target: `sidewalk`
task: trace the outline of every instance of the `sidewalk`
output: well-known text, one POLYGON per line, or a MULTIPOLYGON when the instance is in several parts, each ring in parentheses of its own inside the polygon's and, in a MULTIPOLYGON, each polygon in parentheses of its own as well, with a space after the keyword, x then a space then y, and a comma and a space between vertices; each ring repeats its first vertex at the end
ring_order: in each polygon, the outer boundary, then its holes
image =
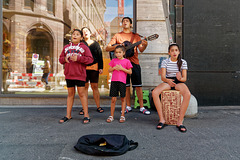
POLYGON ((90 106, 89 110, 91 120, 90 124, 82 124, 83 116, 78 115, 79 107, 73 108, 72 116, 72 120, 63 124, 58 123, 59 119, 64 116, 66 110, 64 106, 52 106, 48 107, 44 106, 0 106, 0 160, 34 160, 38 159, 45 160, 67 160, 115 159, 123 159, 132 160, 136 159, 173 160, 209 160, 240 160, 240 127, 239 123, 240 115, 240 106, 225 106, 199 107, 198 117, 192 118, 185 118, 184 124, 188 130, 186 133, 182 133, 177 130, 175 126, 168 126, 161 130, 155 129, 158 122, 158 116, 156 111, 152 111, 152 115, 143 115, 136 109, 126 114, 126 122, 122 124, 118 122, 120 115, 120 106, 117 107, 115 113, 115 120, 109 124, 105 122, 110 113, 110 106, 103 106, 106 112, 102 113, 96 112, 96 107, 90 106), (137 141, 139 144, 138 148, 123 155, 114 157, 99 157, 82 154, 74 149, 73 147, 81 136, 88 134, 112 134, 110 133, 120 134, 124 134, 131 140, 137 141))

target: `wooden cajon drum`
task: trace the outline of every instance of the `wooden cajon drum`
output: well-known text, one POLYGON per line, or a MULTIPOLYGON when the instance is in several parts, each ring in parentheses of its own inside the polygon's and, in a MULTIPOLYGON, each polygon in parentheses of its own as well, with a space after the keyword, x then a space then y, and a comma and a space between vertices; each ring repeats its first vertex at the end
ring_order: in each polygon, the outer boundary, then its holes
POLYGON ((181 95, 179 91, 173 90, 166 90, 168 91, 163 91, 161 95, 161 99, 162 105, 163 115, 165 119, 166 123, 167 124, 172 125, 176 125, 177 123, 178 117, 179 119, 180 107, 182 102, 181 101, 181 95))

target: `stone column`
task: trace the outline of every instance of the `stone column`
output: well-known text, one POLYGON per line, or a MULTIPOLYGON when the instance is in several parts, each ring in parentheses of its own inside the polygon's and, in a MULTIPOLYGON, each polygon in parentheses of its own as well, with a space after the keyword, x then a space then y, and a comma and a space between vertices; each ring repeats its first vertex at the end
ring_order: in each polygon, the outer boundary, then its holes
POLYGON ((168 57, 167 50, 169 44, 167 28, 163 9, 162 0, 138 0, 137 3, 137 33, 138 33, 143 36, 148 36, 154 34, 158 34, 159 36, 158 40, 150 41, 148 42, 148 46, 146 50, 141 54, 140 52, 139 57, 140 63, 142 70, 142 74, 143 88, 148 89, 152 88, 156 86, 161 82, 161 78, 158 73, 158 67, 160 59, 160 57, 168 57))

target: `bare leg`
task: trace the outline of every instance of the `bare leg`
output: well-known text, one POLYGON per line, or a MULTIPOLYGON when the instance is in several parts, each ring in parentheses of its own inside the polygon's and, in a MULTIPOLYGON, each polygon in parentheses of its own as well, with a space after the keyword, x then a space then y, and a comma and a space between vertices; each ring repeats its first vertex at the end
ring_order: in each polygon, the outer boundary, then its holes
POLYGON ((131 98, 130 91, 130 87, 126 87, 126 100, 127 106, 131 106, 131 98))
POLYGON ((143 104, 143 98, 142 87, 136 87, 136 91, 139 102, 140 108, 144 107, 143 104))
POLYGON ((121 111, 121 116, 124 116, 125 112, 124 112, 126 108, 126 97, 121 97, 121 107, 122 113, 121 111))
POLYGON ((183 124, 183 120, 187 109, 188 107, 191 95, 191 94, 187 86, 183 83, 178 83, 175 87, 175 89, 180 91, 181 95, 183 96, 183 100, 180 108, 180 113, 179 118, 177 124, 177 126, 179 126, 183 124))
POLYGON ((88 117, 89 119, 88 108, 88 103, 86 94, 85 89, 85 87, 77 87, 78 94, 82 104, 84 112, 84 117, 88 117))
POLYGON ((166 83, 162 83, 160 84, 152 91, 152 95, 154 103, 158 113, 159 117, 160 120, 158 121, 164 124, 165 122, 165 121, 162 110, 162 104, 160 100, 159 96, 162 92, 162 91, 170 89, 170 86, 166 83))
POLYGON ((100 94, 98 88, 98 83, 91 83, 91 87, 93 91, 93 95, 97 108, 101 107, 100 106, 100 94))
MULTIPOLYGON (((67 112, 66 116, 69 120, 71 117, 71 113, 74 100, 75 92, 75 87, 71 87, 69 88, 68 89, 67 105, 67 112)), ((65 121, 63 120, 58 121, 61 123, 62 123, 65 121)))
POLYGON ((117 97, 112 97, 111 104, 111 116, 114 117, 115 108, 116 100, 117 102, 117 97))

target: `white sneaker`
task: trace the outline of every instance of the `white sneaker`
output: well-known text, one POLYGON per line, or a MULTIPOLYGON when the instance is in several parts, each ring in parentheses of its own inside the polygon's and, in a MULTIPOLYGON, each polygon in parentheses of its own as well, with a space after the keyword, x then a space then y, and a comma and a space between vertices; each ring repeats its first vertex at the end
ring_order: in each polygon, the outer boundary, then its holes
POLYGON ((143 107, 141 109, 140 107, 140 112, 146 115, 150 115, 151 114, 150 111, 149 111, 143 107))
MULTIPOLYGON (((132 111, 132 108, 130 106, 126 106, 125 113, 124 111, 125 114, 132 111)), ((122 111, 121 112, 122 114, 122 111)))

